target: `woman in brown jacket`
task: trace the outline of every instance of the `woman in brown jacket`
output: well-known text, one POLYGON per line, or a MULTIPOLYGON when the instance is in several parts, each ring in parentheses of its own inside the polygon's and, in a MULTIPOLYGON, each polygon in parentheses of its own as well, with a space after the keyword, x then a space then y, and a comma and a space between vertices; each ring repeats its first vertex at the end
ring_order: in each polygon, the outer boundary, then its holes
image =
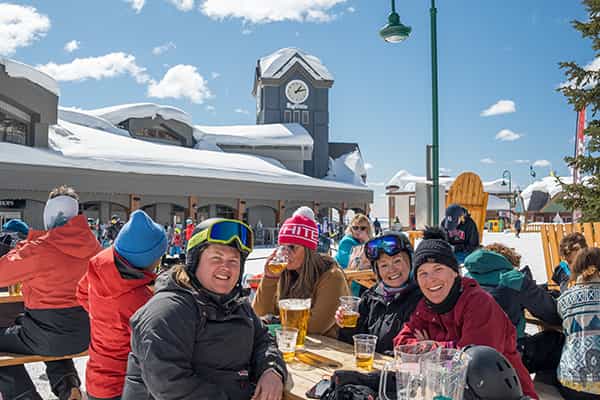
POLYGON ((302 207, 295 211, 292 217, 286 220, 280 230, 278 242, 280 246, 286 246, 288 261, 286 269, 280 274, 276 274, 268 269, 268 265, 274 256, 275 252, 267 259, 263 276, 254 299, 253 308, 260 317, 269 314, 278 314, 279 310, 277 306, 279 300, 291 298, 311 298, 311 313, 308 325, 308 333, 325 335, 336 338, 337 332, 335 317, 335 312, 339 305, 339 296, 348 296, 349 292, 344 273, 333 258, 316 252, 318 241, 318 230, 312 210, 307 207, 302 207))

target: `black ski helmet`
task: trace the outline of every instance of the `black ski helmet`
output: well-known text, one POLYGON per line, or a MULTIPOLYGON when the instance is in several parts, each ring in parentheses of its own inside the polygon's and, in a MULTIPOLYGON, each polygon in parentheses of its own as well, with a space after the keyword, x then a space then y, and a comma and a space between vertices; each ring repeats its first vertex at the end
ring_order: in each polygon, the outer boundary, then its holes
MULTIPOLYGON (((399 240, 402 244, 405 249, 400 252, 405 252, 409 258, 409 264, 411 271, 411 278, 412 276, 412 268, 414 251, 409 239, 406 235, 397 231, 389 230, 385 230, 382 235, 377 237, 378 238, 389 236, 393 236, 399 240)), ((380 276, 377 268, 376 267, 377 260, 373 261, 369 260, 372 269, 376 274, 379 280, 381 280, 381 276, 380 276)), ((384 251, 380 250, 380 255, 382 251, 384 251)))
MULTIPOLYGON (((206 241, 201 241, 194 246, 186 248, 186 270, 193 284, 198 287, 202 287, 196 277, 196 272, 201 255, 204 250, 211 242, 206 241)), ((234 240, 228 245, 239 250, 240 252, 240 273, 237 285, 241 286, 244 270, 245 262, 249 254, 248 252, 243 250, 239 247, 238 242, 234 240)), ((222 221, 228 221, 224 218, 210 218, 198 224, 194 229, 190 238, 190 240, 197 234, 207 229, 216 223, 222 221)))
POLYGON ((519 400, 525 398, 524 396, 519 378, 515 370, 508 360, 499 352, 492 347, 480 345, 469 345, 462 350, 471 358, 468 364, 465 390, 464 395, 464 400, 519 400))

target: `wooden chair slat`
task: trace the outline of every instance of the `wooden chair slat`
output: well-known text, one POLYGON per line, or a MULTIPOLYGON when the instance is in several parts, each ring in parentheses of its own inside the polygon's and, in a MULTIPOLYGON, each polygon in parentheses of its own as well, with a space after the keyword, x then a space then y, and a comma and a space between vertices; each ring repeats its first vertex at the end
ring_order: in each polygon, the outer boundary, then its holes
POLYGON ((44 362, 75 358, 87 356, 88 354, 87 350, 77 354, 61 356, 51 356, 29 355, 9 353, 0 353, 0 367, 21 365, 23 364, 37 362, 44 362))
POLYGON ((594 244, 594 239, 592 223, 590 222, 582 223, 583 233, 586 239, 588 246, 593 246, 594 244))
POLYGON ((594 246, 596 247, 600 247, 600 222, 595 222, 593 223, 594 235, 594 246))

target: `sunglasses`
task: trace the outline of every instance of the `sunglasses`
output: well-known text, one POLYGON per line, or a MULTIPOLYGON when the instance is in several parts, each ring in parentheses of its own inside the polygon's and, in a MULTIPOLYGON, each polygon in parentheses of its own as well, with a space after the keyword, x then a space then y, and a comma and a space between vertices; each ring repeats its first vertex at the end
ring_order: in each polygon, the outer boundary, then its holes
POLYGON ((393 256, 403 251, 409 251, 406 243, 393 235, 388 236, 382 236, 372 239, 365 244, 364 249, 366 258, 371 261, 375 261, 379 259, 381 252, 383 252, 389 256, 393 256))
POLYGON ((248 225, 236 220, 221 220, 208 227, 206 230, 201 231, 190 238, 187 247, 188 250, 203 242, 228 245, 235 241, 238 243, 240 250, 250 253, 253 248, 253 234, 251 229, 248 225))
POLYGON ((355 231, 365 231, 369 228, 365 226, 352 226, 351 229, 355 231))

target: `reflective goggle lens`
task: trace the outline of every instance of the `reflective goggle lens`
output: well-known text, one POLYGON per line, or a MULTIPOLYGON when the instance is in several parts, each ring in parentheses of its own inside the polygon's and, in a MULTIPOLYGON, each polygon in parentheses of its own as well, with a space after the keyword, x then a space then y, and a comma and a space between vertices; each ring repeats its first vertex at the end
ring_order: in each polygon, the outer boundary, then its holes
POLYGON ((238 239, 241 245, 247 248, 247 250, 252 251, 253 243, 252 233, 248 227, 241 223, 233 221, 222 221, 214 224, 210 229, 209 241, 225 242, 229 242, 234 239, 238 239))
POLYGON ((381 251, 385 252, 387 255, 392 256, 397 254, 402 251, 406 250, 404 243, 400 241, 397 237, 393 236, 382 236, 371 240, 365 244, 365 255, 369 260, 374 261, 378 259, 381 251))

